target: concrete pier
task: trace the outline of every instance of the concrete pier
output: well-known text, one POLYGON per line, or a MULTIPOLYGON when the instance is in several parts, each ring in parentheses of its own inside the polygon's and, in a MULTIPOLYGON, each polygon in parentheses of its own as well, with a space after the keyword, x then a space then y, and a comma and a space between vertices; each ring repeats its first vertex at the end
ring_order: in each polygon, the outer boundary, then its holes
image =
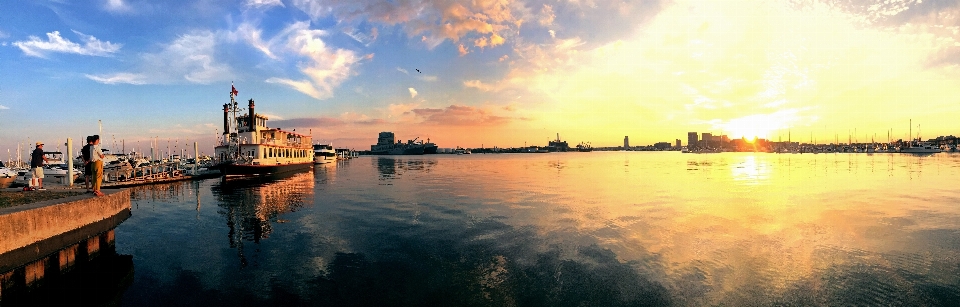
POLYGON ((114 246, 115 242, 113 229, 131 215, 130 191, 125 189, 110 191, 103 197, 84 195, 42 202, 9 208, 0 209, 0 234, 3 238, 0 242, 0 301, 4 300, 12 294, 21 293, 40 287, 48 279, 62 276, 76 267, 92 260, 105 251, 115 257, 114 246))

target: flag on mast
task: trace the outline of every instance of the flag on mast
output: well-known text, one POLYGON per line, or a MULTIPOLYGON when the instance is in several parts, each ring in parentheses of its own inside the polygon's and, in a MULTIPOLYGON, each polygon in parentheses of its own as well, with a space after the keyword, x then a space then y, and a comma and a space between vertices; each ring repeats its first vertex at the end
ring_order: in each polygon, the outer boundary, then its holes
POLYGON ((237 96, 238 94, 238 92, 234 86, 232 82, 231 86, 232 90, 231 91, 231 95, 233 96, 237 96))

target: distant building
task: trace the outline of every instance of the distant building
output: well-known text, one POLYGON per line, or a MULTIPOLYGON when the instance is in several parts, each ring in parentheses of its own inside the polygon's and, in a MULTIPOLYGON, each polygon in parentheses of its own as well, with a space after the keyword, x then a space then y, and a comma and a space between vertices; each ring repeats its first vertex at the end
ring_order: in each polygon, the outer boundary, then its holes
POLYGON ((696 148, 699 140, 699 137, 697 132, 688 132, 688 138, 687 147, 690 149, 696 148))
POLYGON ((624 138, 623 144, 624 144, 623 146, 625 149, 630 147, 629 144, 629 138, 630 137, 626 136, 624 138))
POLYGON ((702 132, 701 137, 702 142, 701 147, 708 148, 712 148, 714 144, 713 143, 714 139, 712 135, 712 133, 703 133, 702 132))
POLYGON ((668 142, 658 142, 653 145, 654 148, 658 150, 666 150, 670 148, 671 144, 668 142))
POLYGON ((682 144, 680 139, 675 139, 675 148, 679 149, 679 147, 680 149, 682 144))

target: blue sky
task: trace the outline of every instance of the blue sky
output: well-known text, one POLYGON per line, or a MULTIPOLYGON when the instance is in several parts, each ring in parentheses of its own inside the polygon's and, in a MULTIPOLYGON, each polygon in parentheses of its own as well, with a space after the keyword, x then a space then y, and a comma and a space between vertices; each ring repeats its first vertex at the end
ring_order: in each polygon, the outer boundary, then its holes
POLYGON ((516 146, 545 143, 557 133, 572 143, 591 142, 599 146, 619 144, 626 134, 638 145, 684 138, 688 130, 775 138, 789 130, 823 140, 858 129, 858 139, 885 135, 891 129, 903 139, 911 117, 925 136, 954 133, 960 111, 957 60, 958 3, 951 1, 687 1, 495 0, 461 1, 405 0, 394 1, 278 0, 218 1, 55 1, 10 2, 0 6, 0 151, 38 140, 51 144, 96 133, 101 119, 105 137, 145 147, 150 138, 198 142, 209 153, 221 124, 221 105, 228 101, 231 81, 243 100, 255 98, 259 111, 271 117, 270 126, 311 131, 316 139, 347 147, 364 148, 375 142, 377 131, 395 131, 401 139, 430 138, 442 147, 516 146))

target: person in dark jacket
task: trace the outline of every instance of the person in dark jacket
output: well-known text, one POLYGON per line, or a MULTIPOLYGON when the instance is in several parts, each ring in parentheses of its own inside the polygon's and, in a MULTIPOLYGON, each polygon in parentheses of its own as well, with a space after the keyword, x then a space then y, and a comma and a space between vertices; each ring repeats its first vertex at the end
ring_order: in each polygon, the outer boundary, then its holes
POLYGON ((36 149, 32 152, 31 163, 31 173, 32 171, 31 186, 35 187, 39 190, 45 190, 42 184, 42 180, 44 177, 43 166, 47 160, 44 154, 43 147, 44 144, 41 142, 36 142, 36 149))
POLYGON ((84 163, 84 185, 87 191, 87 192, 91 192, 91 178, 93 171, 91 162, 91 158, 90 149, 93 145, 93 136, 87 136, 86 139, 87 144, 82 148, 81 153, 82 159, 84 163))

